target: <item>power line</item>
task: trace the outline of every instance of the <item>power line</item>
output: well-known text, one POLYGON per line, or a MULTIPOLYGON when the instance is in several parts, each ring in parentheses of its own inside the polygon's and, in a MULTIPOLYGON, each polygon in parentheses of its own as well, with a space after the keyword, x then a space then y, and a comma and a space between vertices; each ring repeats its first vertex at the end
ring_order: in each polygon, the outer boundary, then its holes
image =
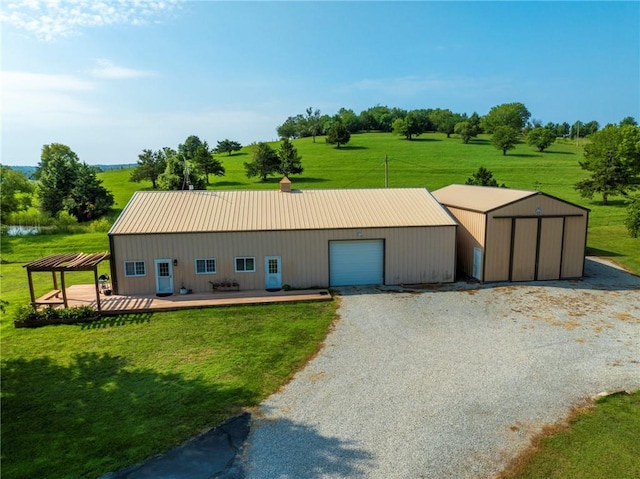
POLYGON ((381 166, 385 163, 383 162, 379 164, 352 181, 344 185, 343 188, 345 188, 361 180, 365 177, 369 175, 373 172, 379 170, 380 166, 381 166))

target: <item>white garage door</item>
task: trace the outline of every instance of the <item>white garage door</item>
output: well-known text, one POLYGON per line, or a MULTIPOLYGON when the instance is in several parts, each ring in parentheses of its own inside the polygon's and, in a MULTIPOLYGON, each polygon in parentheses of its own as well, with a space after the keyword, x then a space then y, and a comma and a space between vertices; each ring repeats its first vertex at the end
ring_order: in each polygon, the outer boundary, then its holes
POLYGON ((330 286, 360 285, 383 284, 383 271, 384 245, 383 240, 360 240, 356 241, 330 241, 330 286))

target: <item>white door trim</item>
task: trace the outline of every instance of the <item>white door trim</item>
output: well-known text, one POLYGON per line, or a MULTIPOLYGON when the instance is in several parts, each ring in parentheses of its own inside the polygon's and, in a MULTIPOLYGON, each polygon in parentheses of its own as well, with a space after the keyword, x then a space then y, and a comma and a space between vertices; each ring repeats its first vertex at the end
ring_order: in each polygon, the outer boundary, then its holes
POLYGON ((282 267, 281 256, 265 256, 265 288, 268 290, 277 290, 281 289, 282 285, 282 267))
POLYGON ((174 293, 173 270, 173 259, 154 259, 154 269, 156 288, 156 293, 159 294, 174 293), (166 263, 168 266, 168 277, 164 276, 160 277, 160 265, 166 263))

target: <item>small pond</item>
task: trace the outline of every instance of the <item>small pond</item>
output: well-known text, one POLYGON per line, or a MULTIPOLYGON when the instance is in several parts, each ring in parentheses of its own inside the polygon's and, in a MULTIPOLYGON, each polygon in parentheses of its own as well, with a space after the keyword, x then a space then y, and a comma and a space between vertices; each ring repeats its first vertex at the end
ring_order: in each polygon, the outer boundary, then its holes
POLYGON ((6 234, 9 236, 20 236, 39 233, 41 231, 41 227, 37 226, 12 225, 8 225, 6 229, 6 234))

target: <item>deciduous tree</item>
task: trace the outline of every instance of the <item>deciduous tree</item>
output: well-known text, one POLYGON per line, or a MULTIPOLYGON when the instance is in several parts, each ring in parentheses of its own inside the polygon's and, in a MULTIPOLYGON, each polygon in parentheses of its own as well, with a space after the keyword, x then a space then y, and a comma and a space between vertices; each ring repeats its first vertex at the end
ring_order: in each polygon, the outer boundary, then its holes
POLYGON ((80 162, 78 157, 68 146, 56 143, 43 146, 38 172, 39 182, 38 195, 40 202, 40 209, 56 218, 63 210, 74 216, 81 222, 96 219, 109 211, 113 203, 113 195, 102 186, 102 181, 97 178, 97 169, 80 162))
POLYGON ((34 190, 33 184, 29 181, 23 173, 2 165, 0 165, 0 223, 6 224, 11 214, 20 211, 28 209, 31 205, 32 194, 34 190))
POLYGON ((165 150, 161 150, 153 151, 145 148, 142 153, 138 155, 139 160, 138 160, 137 165, 133 170, 130 177, 130 181, 137 182, 148 180, 152 182, 152 188, 157 189, 157 179, 166 170, 166 159, 165 150))
POLYGON ((204 179, 198 175, 196 169, 191 161, 186 159, 182 154, 170 149, 166 153, 166 166, 165 171, 158 179, 159 188, 163 190, 190 190, 188 189, 202 190, 206 189, 204 179))
POLYGON ((620 121, 619 126, 621 126, 621 127, 626 125, 633 126, 638 126, 637 122, 634 117, 628 116, 627 116, 620 121))
POLYGON ((461 139, 464 144, 468 144, 471 139, 472 138, 477 136, 476 130, 473 126, 471 122, 467 120, 467 121, 460 122, 456 124, 454 129, 454 133, 460 135, 461 139))
POLYGON ((483 129, 488 133, 494 133, 497 128, 501 126, 508 126, 519 133, 525 126, 531 115, 523 103, 515 102, 517 103, 508 103, 495 106, 486 114, 482 120, 483 129))
POLYGON ((621 195, 627 196, 628 191, 636 189, 640 186, 640 127, 627 125, 620 127, 608 124, 605 128, 593 134, 590 141, 584 148, 584 161, 580 162, 580 166, 591 173, 590 177, 586 178, 575 184, 575 188, 583 197, 592 198, 595 193, 602 194, 603 204, 608 204, 608 196, 621 195))
POLYGON ((267 179, 267 176, 278 171, 280 161, 276 152, 265 142, 261 142, 252 145, 252 162, 245 162, 244 165, 246 172, 248 178, 259 176, 264 183, 267 179))
POLYGON ((41 210, 56 218, 64 208, 64 201, 69 195, 74 186, 77 179, 80 162, 77 154, 66 145, 55 143, 42 146, 41 160, 36 171, 36 175, 39 180, 38 195, 41 210))
POLYGON ((214 151, 219 154, 223 153, 227 153, 228 156, 231 156, 233 151, 239 151, 243 146, 238 142, 227 139, 216 142, 218 143, 214 151))
POLYGON ((102 216, 107 213, 113 205, 114 199, 113 195, 102 186, 102 180, 98 179, 96 169, 85 164, 81 163, 78 168, 76 181, 68 196, 64 200, 64 209, 77 218, 78 222, 84 222, 94 220, 102 216))
POLYGON ((425 131, 425 124, 421 119, 419 114, 413 111, 412 111, 407 114, 405 118, 397 118, 393 123, 393 133, 395 134, 404 136, 408 140, 412 140, 412 136, 418 136, 425 131))
POLYGON ((330 144, 335 144, 337 148, 349 142, 351 136, 349 130, 345 126, 342 121, 340 117, 336 115, 330 125, 326 133, 326 142, 330 144))
POLYGON ((197 147, 191 160, 199 171, 200 173, 204 174, 207 186, 209 183, 209 174, 212 174, 216 176, 225 176, 225 169, 221 162, 213 156, 213 151, 208 146, 206 141, 197 147))
POLYGON ((316 137, 319 133, 320 135, 321 127, 320 121, 321 117, 321 113, 319 109, 314 109, 310 107, 306 109, 306 120, 308 132, 309 132, 313 139, 313 143, 317 142, 316 141, 316 137))
POLYGON ((341 119, 343 124, 347 130, 351 133, 357 133, 360 129, 359 119, 357 115, 350 109, 342 108, 338 111, 338 115, 341 119))
POLYGON ((518 140, 518 136, 517 132, 513 127, 509 126, 497 126, 494 130, 491 140, 492 144, 498 149, 502 151, 504 156, 506 156, 508 150, 514 149, 516 144, 518 140))
MULTIPOLYGON (((191 169, 191 173, 194 173, 191 167, 195 167, 205 178, 206 184, 209 184, 209 174, 220 176, 224 176, 225 170, 220 161, 213 157, 213 152, 209 147, 206 141, 201 141, 198 136, 192 135, 185 140, 185 143, 179 145, 178 152, 186 162, 187 166, 191 169)), ((198 183, 194 180, 194 184, 198 183)))
POLYGON ((286 121, 281 125, 276 128, 278 136, 282 139, 288 139, 297 138, 301 136, 302 123, 305 119, 300 115, 288 117, 286 121))
POLYGON ((454 133, 456 124, 466 120, 465 116, 455 113, 450 110, 437 108, 430 112, 430 119, 434 126, 436 131, 446 134, 448 138, 454 133))
POLYGON ((555 133, 551 129, 545 128, 538 126, 529 131, 526 141, 528 145, 536 147, 538 151, 542 152, 551 145, 555 141, 556 137, 555 133))

